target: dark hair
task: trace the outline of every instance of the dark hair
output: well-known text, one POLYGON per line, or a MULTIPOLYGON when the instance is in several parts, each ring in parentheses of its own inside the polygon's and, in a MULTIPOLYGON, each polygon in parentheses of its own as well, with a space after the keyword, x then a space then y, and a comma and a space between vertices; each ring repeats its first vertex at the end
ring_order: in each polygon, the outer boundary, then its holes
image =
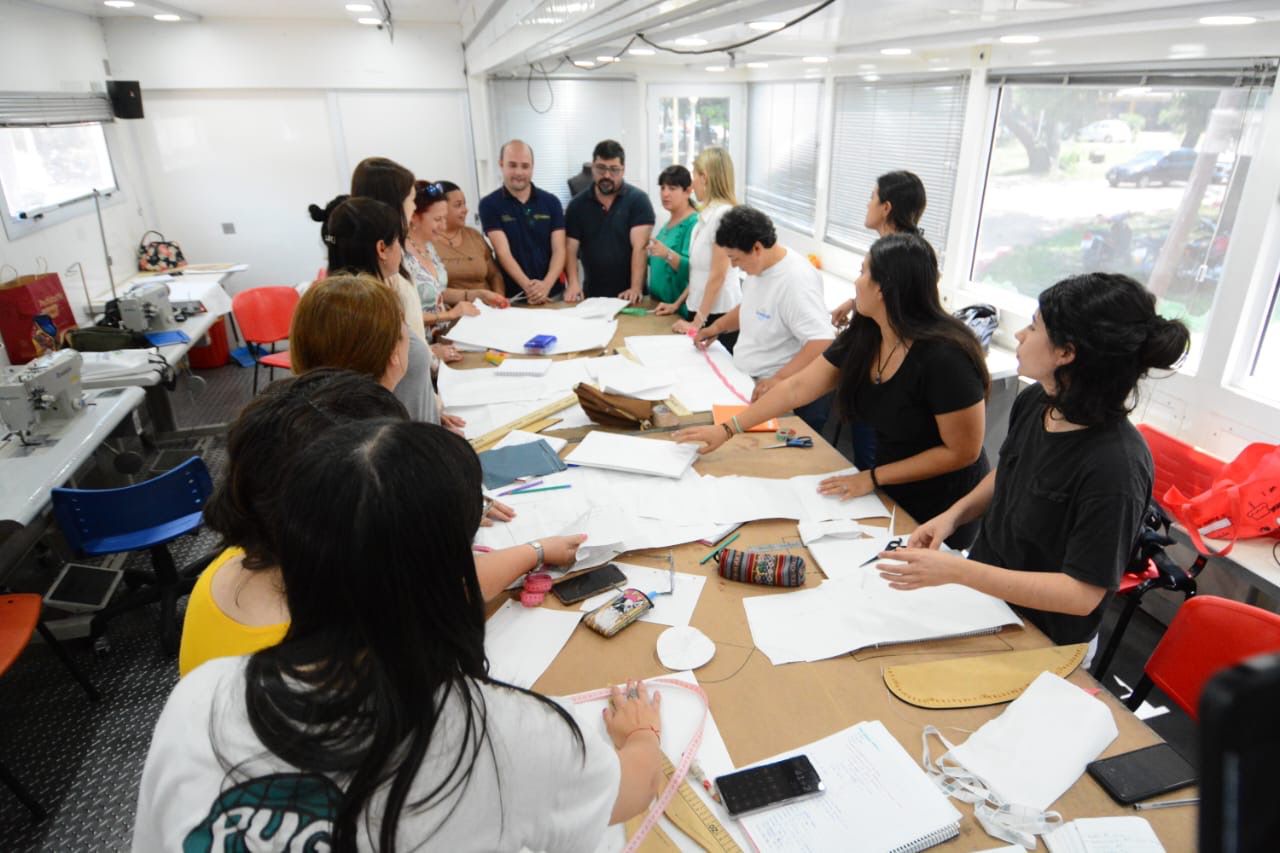
MULTIPOLYGON (((486 674, 484 606, 470 545, 482 515, 481 466, 467 441, 443 428, 426 423, 382 421, 338 426, 295 454, 281 495, 279 557, 291 621, 282 643, 253 654, 246 667, 246 710, 252 730, 268 750, 305 773, 343 776, 345 783, 333 822, 332 849, 355 850, 362 834, 361 819, 380 825, 373 849, 394 853, 403 810, 437 804, 468 783, 481 749, 489 743, 482 683, 501 685, 486 674), (424 759, 439 729, 443 709, 458 702, 464 721, 440 752, 448 771, 431 790, 410 801, 424 759), (385 792, 381 816, 365 814, 374 797, 385 792)), ((586 757, 581 733, 567 710, 529 691, 520 691, 545 703, 567 723, 586 757)))
POLYGON ((323 222, 321 236, 328 249, 328 271, 331 276, 343 270, 371 274, 380 280, 384 278, 377 253, 377 242, 382 241, 388 245, 402 242, 404 234, 403 216, 401 211, 373 198, 338 195, 322 209, 315 205, 309 207, 312 219, 323 222))
MULTIPOLYGON (((430 182, 423 180, 416 180, 413 185, 415 190, 414 197, 414 203, 415 213, 421 214, 434 204, 440 202, 445 202, 448 191, 445 187, 443 182, 430 182)), ((452 185, 456 190, 456 185, 452 185)))
POLYGON ((336 423, 385 418, 409 420, 407 409, 391 392, 367 376, 346 370, 324 368, 274 382, 243 408, 227 435, 227 466, 207 504, 204 517, 209 527, 222 535, 224 547, 240 547, 245 553, 243 564, 246 569, 257 570, 277 564, 274 536, 277 497, 283 485, 286 467, 292 451, 308 445, 336 423))
POLYGON ((657 182, 659 187, 666 186, 676 187, 686 190, 691 189, 692 179, 689 170, 683 165, 676 164, 667 167, 660 174, 657 182))
POLYGON ((876 183, 879 201, 891 204, 889 218, 896 232, 919 234, 918 222, 926 209, 927 201, 925 188, 920 178, 912 172, 903 170, 886 173, 878 177, 876 183))
POLYGON ((733 249, 743 252, 751 252, 757 242, 767 249, 775 245, 777 238, 776 229, 768 216, 757 209, 744 205, 739 205, 726 212, 721 219, 714 238, 716 244, 727 249, 733 249))
POLYGON ((1088 273, 1061 280, 1039 295, 1039 315, 1054 346, 1074 349, 1074 359, 1053 372, 1057 392, 1048 399, 1070 423, 1094 425, 1124 417, 1136 406, 1138 381, 1152 368, 1164 369, 1176 366, 1187 353, 1191 336, 1183 321, 1162 319, 1156 312, 1156 297, 1135 280, 1122 274, 1088 273))
POLYGON ((436 182, 442 187, 443 191, 446 196, 450 193, 456 191, 461 191, 462 188, 457 184, 447 180, 441 180, 436 182))
MULTIPOLYGON (((985 395, 989 391, 990 379, 983 352, 976 336, 966 325, 943 309, 938 292, 939 269, 935 251, 925 239, 913 234, 891 234, 880 238, 871 246, 867 258, 870 277, 881 289, 888 323, 896 335, 914 344, 924 341, 933 341, 959 349, 981 376, 985 395)), ((871 365, 878 359, 882 337, 880 327, 874 320, 855 311, 850 325, 842 334, 836 345, 846 347, 845 359, 841 365, 836 394, 842 414, 851 420, 857 416, 855 400, 859 388, 870 380, 871 365)))
MULTIPOLYGON (((414 177, 411 171, 396 162, 384 157, 373 157, 362 160, 352 173, 351 196, 365 196, 382 201, 403 214, 403 203, 414 186, 414 177)), ((407 231, 408 223, 404 222, 403 226, 407 231)))
POLYGON ((618 159, 621 164, 625 165, 625 152, 621 144, 609 138, 598 143, 593 150, 592 157, 593 161, 598 159, 605 160, 618 159))

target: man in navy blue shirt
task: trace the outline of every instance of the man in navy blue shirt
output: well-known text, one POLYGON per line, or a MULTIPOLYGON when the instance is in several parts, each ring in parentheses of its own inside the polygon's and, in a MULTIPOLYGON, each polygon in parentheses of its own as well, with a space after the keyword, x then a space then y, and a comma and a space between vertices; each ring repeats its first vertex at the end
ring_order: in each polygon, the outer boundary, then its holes
POLYGON ((530 146, 519 140, 511 140, 500 148, 499 163, 504 182, 501 187, 481 200, 479 210, 482 229, 493 246, 505 279, 507 295, 513 295, 518 289, 524 292, 530 304, 545 303, 560 280, 566 259, 565 220, 560 201, 557 197, 535 186, 532 182, 534 155, 530 146))
POLYGON ((593 185, 576 196, 569 203, 565 217, 568 251, 566 301, 575 301, 587 296, 619 296, 636 305, 643 297, 647 268, 646 248, 655 222, 654 210, 646 193, 623 182, 625 153, 621 145, 613 140, 604 140, 594 148, 592 160, 593 185), (579 281, 578 259, 580 255, 586 283, 579 281))

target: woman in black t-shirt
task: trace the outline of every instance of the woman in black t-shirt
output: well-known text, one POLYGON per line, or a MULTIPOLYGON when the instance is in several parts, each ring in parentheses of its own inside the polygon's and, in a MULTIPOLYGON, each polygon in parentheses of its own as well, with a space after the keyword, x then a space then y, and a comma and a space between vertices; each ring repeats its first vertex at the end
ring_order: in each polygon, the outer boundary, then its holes
MULTIPOLYGON (((855 285, 858 309, 849 328, 836 339, 823 357, 773 388, 727 425, 684 429, 676 433, 676 440, 705 442, 702 453, 713 451, 736 433, 808 403, 833 390, 842 416, 872 424, 877 436, 877 466, 852 475, 826 478, 819 485, 820 493, 852 498, 881 488, 915 518, 930 518, 973 488, 990 468, 982 450, 985 425, 985 399, 990 381, 979 344, 969 329, 942 309, 937 290, 938 270, 936 256, 927 241, 916 235, 892 234, 873 243, 855 285)), ((968 547, 976 533, 976 524, 947 533, 953 547, 968 547)))
POLYGON ((1152 488, 1153 464, 1144 442, 1129 420, 1136 385, 1149 369, 1175 366, 1188 349, 1189 333, 1181 321, 1168 321, 1155 314, 1155 298, 1137 282, 1123 275, 1095 273, 1065 279, 1042 293, 1032 323, 1017 334, 1019 374, 1036 382, 1017 397, 997 468, 953 506, 921 525, 911 537, 909 548, 881 554, 901 563, 880 563, 881 574, 898 590, 958 582, 1008 601, 1058 644, 1089 642, 1095 638, 1109 597, 1118 585, 1152 488), (981 520, 981 530, 968 558, 933 550, 960 525, 981 520))

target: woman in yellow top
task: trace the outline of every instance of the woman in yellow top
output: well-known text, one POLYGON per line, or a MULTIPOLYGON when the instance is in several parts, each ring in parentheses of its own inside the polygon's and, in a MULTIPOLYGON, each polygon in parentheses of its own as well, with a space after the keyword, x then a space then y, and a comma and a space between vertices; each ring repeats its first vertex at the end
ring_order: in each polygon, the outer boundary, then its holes
MULTIPOLYGON (((280 492, 293 450, 308 446, 336 424, 379 419, 409 420, 409 414, 401 402, 381 384, 353 371, 319 368, 298 377, 275 382, 246 406, 228 433, 228 465, 205 509, 205 522, 222 536, 227 547, 198 579, 187 606, 179 656, 180 676, 213 658, 248 654, 279 643, 288 631, 290 617, 276 557, 277 508, 271 499, 280 492)), ((583 536, 558 536, 477 556, 477 574, 483 596, 491 599, 522 574, 543 564, 572 564, 583 536)))

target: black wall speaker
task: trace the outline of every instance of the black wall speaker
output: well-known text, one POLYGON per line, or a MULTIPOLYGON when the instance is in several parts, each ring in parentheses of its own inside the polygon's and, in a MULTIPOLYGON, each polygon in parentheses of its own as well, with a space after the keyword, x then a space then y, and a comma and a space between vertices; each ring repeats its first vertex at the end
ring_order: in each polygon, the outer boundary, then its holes
POLYGON ((123 119, 140 119, 144 117, 141 93, 138 81, 121 81, 111 80, 106 83, 107 92, 112 104, 112 110, 115 117, 123 119))

